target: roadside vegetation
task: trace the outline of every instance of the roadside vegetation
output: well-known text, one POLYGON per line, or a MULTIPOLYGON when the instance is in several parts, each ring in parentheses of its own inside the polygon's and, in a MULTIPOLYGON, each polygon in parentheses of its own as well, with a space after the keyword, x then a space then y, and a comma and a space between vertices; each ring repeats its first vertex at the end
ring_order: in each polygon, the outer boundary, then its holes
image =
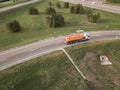
MULTIPOLYGON (((95 20, 100 21, 96 23, 92 23, 88 21, 87 14, 79 14, 71 13, 70 10, 71 6, 75 6, 72 4, 66 3, 66 4, 62 2, 59 2, 59 5, 57 0, 45 0, 41 2, 39 2, 12 10, 0 13, 0 50, 4 50, 9 48, 21 45, 38 40, 43 39, 50 37, 54 37, 59 35, 63 35, 71 33, 75 33, 78 28, 80 28, 85 31, 89 31, 104 30, 119 30, 120 28, 120 19, 119 14, 115 14, 106 12, 104 11, 93 9, 88 8, 84 7, 84 10, 88 12, 91 11, 95 14, 95 20), (50 24, 49 26, 48 23, 46 19, 46 17, 48 17, 51 15, 46 15, 46 9, 50 7, 53 8, 54 8, 57 15, 58 14, 60 17, 62 14, 62 18, 64 18, 64 20, 62 21, 64 25, 59 24, 63 27, 55 28, 50 28, 50 24), (20 32, 16 33, 12 33, 6 28, 6 24, 11 22, 15 20, 18 21, 20 25, 22 28, 20 32), (96 14, 98 15, 99 12, 100 14, 100 20, 97 20, 96 18, 96 14), (31 15, 31 11, 32 13, 34 12, 38 14, 36 15, 31 15), (33 12, 31 10, 32 7, 33 12), (57 7, 56 5, 57 3, 57 7)), ((57 24, 58 26, 60 25, 58 24, 57 24)))
POLYGON ((67 52, 70 54, 74 61, 87 78, 88 79, 89 79, 92 84, 90 84, 83 80, 82 78, 75 69, 71 63, 62 51, 57 51, 50 54, 46 55, 40 57, 12 67, 8 69, 4 70, 0 72, 0 90, 48 90, 57 90, 55 89, 62 90, 119 90, 120 88, 120 63, 119 59, 120 47, 120 40, 115 40, 117 41, 105 41, 93 43, 84 44, 70 47, 66 48, 67 52), (100 64, 99 57, 101 55, 105 55, 109 58, 112 63, 112 65, 108 66, 103 66, 100 64), (96 87, 91 87, 94 86, 96 87))

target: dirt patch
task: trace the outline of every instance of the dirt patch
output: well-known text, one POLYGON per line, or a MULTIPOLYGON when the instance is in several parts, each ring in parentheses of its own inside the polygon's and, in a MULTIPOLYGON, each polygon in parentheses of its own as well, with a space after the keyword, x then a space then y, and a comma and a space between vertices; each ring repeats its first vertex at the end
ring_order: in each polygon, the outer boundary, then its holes
POLYGON ((80 60, 80 65, 79 63, 80 67, 81 68, 85 68, 87 65, 87 67, 91 67, 92 69, 96 68, 94 67, 95 65, 95 61, 96 63, 97 59, 96 55, 92 52, 87 52, 84 57, 83 60, 80 60))
POLYGON ((88 87, 89 88, 91 88, 88 90, 97 90, 94 84, 96 81, 95 75, 91 72, 94 72, 96 71, 96 65, 100 63, 98 59, 97 58, 96 54, 92 52, 87 52, 84 57, 83 60, 80 60, 80 65, 79 63, 80 66, 78 67, 82 68, 80 69, 84 71, 82 72, 86 74, 85 75, 88 81, 86 81, 86 83, 88 87), (91 70, 92 70, 93 71, 91 71, 91 70))
POLYGON ((88 86, 88 90, 97 90, 97 89, 94 83, 90 81, 87 80, 85 81, 87 86, 88 86))

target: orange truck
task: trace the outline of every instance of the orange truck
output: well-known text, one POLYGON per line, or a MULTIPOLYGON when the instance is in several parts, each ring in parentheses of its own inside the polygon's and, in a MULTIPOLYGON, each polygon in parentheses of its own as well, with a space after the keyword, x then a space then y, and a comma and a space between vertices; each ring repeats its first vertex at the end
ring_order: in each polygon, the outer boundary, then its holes
POLYGON ((88 40, 90 39, 90 35, 87 33, 76 33, 78 34, 70 35, 66 36, 65 41, 66 44, 71 44, 75 42, 83 41, 88 40))

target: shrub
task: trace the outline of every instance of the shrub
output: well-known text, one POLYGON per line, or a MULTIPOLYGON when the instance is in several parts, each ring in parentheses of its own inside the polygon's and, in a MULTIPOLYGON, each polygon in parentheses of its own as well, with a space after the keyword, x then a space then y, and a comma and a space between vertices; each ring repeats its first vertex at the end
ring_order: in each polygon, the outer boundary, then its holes
POLYGON ((52 6, 52 4, 53 3, 49 2, 49 5, 52 6))
POLYGON ((65 22, 64 21, 64 17, 62 15, 56 14, 51 15, 53 16, 47 17, 46 16, 47 24, 51 27, 55 27, 53 28, 57 27, 61 27, 64 26, 65 22))
POLYGON ((64 2, 64 8, 69 8, 69 2, 64 2))
POLYGON ((70 11, 70 13, 74 13, 74 6, 71 6, 70 11))
POLYGON ((33 8, 29 8, 29 14, 32 15, 38 15, 38 10, 39 9, 35 8, 31 7, 33 8))
POLYGON ((100 13, 97 14, 89 13, 88 12, 87 17, 89 22, 95 23, 99 22, 100 18, 100 13))
POLYGON ((61 8, 61 4, 58 2, 57 1, 56 6, 57 8, 61 8))
POLYGON ((56 12, 54 8, 50 7, 48 8, 46 8, 46 14, 50 15, 55 14, 56 14, 56 12))
POLYGON ((84 14, 85 12, 84 7, 82 5, 78 4, 79 5, 75 5, 74 9, 74 13, 79 14, 84 14))
POLYGON ((76 5, 75 4, 74 13, 78 14, 80 10, 80 4, 76 5))
POLYGON ((85 12, 85 11, 82 5, 81 6, 79 12, 80 14, 84 14, 85 12))
POLYGON ((21 27, 18 21, 14 20, 15 21, 10 22, 6 25, 8 29, 12 32, 17 32, 21 31, 22 28, 21 27))

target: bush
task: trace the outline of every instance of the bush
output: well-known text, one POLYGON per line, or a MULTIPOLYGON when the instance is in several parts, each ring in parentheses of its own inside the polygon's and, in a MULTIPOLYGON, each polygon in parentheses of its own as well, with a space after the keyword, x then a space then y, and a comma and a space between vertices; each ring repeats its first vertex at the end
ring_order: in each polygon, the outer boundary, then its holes
POLYGON ((88 12, 87 17, 89 22, 95 23, 99 22, 100 18, 100 13, 97 14, 89 13, 88 12))
POLYGON ((56 12, 54 8, 50 7, 48 8, 46 8, 46 14, 50 15, 55 14, 56 14, 56 12))
POLYGON ((21 31, 22 28, 21 27, 18 21, 14 20, 15 21, 10 22, 6 25, 8 29, 12 32, 17 32, 21 31))
POLYGON ((49 5, 52 6, 52 4, 53 3, 49 2, 49 5))
POLYGON ((38 9, 31 7, 33 8, 29 8, 29 14, 32 15, 38 15, 39 13, 38 14, 38 9))
POLYGON ((46 18, 47 24, 51 27, 55 27, 53 28, 57 27, 61 27, 64 26, 65 22, 64 21, 64 17, 62 15, 56 14, 51 15, 53 16, 47 17, 46 18))
POLYGON ((69 2, 64 2, 64 8, 69 8, 69 2))
POLYGON ((85 12, 84 7, 82 5, 78 4, 79 5, 75 5, 74 9, 74 13, 79 14, 84 14, 85 12))
POLYGON ((74 13, 78 14, 80 10, 80 4, 76 5, 75 4, 74 13))
POLYGON ((70 11, 70 13, 74 13, 74 6, 71 6, 70 11))
POLYGON ((61 8, 61 4, 58 2, 57 1, 56 6, 57 8, 61 8))

